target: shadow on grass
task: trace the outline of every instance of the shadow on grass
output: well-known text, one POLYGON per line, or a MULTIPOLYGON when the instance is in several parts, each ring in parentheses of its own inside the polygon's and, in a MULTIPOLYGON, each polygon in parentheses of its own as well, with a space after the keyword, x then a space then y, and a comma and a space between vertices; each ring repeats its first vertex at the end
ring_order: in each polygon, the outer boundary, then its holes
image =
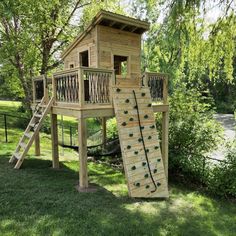
POLYGON ((235 219, 236 208, 233 204, 225 202, 213 200, 183 188, 172 186, 170 199, 165 201, 153 200, 137 200, 128 198, 127 191, 122 195, 113 194, 113 191, 107 191, 101 187, 108 185, 114 188, 124 185, 124 178, 122 173, 102 165, 89 164, 89 173, 92 181, 101 186, 96 193, 80 193, 76 191, 75 186, 78 183, 77 162, 65 162, 61 164, 61 169, 58 171, 51 169, 51 162, 46 160, 28 159, 24 162, 24 167, 20 170, 13 170, 11 165, 8 162, 8 158, 0 157, 0 234, 3 235, 191 235, 232 235, 236 232, 235 219))

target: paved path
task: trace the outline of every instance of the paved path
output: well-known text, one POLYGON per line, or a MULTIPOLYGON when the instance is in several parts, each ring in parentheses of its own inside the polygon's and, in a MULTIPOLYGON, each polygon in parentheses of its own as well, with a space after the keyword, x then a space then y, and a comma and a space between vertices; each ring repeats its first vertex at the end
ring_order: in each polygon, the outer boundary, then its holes
MULTIPOLYGON (((219 123, 221 123, 224 129, 225 140, 228 141, 233 141, 236 136, 236 122, 233 114, 215 114, 214 117, 219 123)), ((220 160, 224 159, 225 153, 226 153, 226 149, 225 146, 219 146, 217 150, 211 153, 210 157, 215 158, 220 160)))

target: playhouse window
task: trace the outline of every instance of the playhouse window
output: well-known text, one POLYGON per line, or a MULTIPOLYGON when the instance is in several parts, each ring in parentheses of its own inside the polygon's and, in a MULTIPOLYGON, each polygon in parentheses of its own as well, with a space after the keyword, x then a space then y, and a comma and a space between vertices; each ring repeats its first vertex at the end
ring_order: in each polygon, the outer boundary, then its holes
POLYGON ((69 65, 70 68, 74 68, 74 64, 73 63, 69 65))
POLYGON ((89 65, 89 61, 88 50, 85 51, 80 53, 80 65, 86 67, 90 66, 89 65))
POLYGON ((114 59, 114 66, 115 74, 118 75, 126 76, 128 72, 128 57, 124 56, 116 56, 115 54, 114 59))

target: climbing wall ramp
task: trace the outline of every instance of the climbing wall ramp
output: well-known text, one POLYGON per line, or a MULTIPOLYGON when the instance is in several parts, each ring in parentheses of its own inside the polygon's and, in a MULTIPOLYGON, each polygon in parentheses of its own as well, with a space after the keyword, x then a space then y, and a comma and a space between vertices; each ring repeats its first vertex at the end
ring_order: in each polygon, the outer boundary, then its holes
POLYGON ((168 191, 167 180, 163 164, 158 135, 156 128, 154 115, 151 101, 150 90, 146 87, 137 87, 133 88, 129 87, 113 87, 113 100, 117 122, 119 136, 122 153, 123 162, 128 185, 129 193, 130 197, 154 198, 161 197, 168 197, 168 191))

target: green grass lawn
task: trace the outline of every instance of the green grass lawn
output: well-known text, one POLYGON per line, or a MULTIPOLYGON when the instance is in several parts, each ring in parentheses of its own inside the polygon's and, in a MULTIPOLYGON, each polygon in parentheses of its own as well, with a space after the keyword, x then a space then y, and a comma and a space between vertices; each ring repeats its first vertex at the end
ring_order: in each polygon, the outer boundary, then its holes
POLYGON ((61 169, 56 171, 51 168, 51 149, 50 136, 46 134, 41 134, 42 155, 39 159, 33 156, 33 147, 20 170, 14 170, 8 161, 22 132, 20 129, 10 129, 11 141, 7 144, 0 138, 0 236, 11 235, 21 236, 42 235, 115 235, 210 235, 235 235, 236 229, 236 208, 235 203, 221 200, 217 200, 193 190, 187 186, 181 186, 174 183, 170 183, 170 198, 166 200, 154 199, 150 200, 129 198, 124 175, 121 171, 113 169, 105 164, 89 162, 89 182, 97 185, 98 191, 94 193, 80 193, 74 188, 79 182, 77 153, 68 149, 60 149, 61 169))

